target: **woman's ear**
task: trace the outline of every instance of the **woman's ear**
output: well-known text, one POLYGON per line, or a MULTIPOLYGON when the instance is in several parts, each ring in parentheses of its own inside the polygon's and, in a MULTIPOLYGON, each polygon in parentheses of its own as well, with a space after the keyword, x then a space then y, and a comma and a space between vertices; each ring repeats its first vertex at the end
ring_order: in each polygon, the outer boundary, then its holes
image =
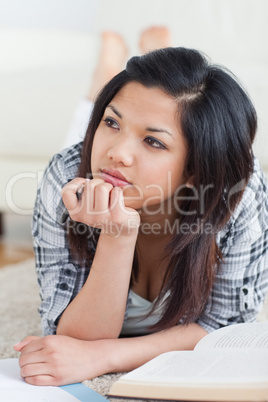
POLYGON ((189 177, 186 182, 185 185, 187 188, 193 188, 194 186, 194 177, 193 175, 189 177))

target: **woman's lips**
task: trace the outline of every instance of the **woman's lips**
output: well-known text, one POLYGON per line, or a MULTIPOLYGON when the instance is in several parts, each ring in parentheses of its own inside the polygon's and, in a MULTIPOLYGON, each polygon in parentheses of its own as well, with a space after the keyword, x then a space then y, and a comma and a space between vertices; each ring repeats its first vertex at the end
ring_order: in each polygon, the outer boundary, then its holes
POLYGON ((111 184, 115 187, 120 187, 129 186, 132 184, 131 183, 127 181, 125 177, 118 171, 110 169, 104 169, 100 171, 101 175, 101 178, 106 182, 111 184))

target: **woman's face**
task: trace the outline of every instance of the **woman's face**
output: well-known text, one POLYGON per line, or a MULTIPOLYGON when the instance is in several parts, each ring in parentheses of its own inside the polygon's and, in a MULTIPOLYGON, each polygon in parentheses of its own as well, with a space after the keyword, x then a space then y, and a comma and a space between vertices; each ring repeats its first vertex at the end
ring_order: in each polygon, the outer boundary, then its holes
POLYGON ((115 186, 122 187, 126 206, 136 209, 143 209, 149 211, 157 210, 164 202, 171 198, 179 187, 185 184, 186 180, 183 174, 187 152, 187 143, 180 130, 178 123, 177 104, 174 99, 158 88, 148 88, 136 82, 132 82, 125 85, 112 100, 106 109, 94 137, 91 159, 93 178, 101 178, 115 186))

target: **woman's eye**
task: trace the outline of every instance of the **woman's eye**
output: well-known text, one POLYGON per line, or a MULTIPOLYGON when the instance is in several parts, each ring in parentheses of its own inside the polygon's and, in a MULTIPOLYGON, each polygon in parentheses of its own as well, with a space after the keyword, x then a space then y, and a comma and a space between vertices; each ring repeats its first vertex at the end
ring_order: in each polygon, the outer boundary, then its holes
POLYGON ((117 121, 111 118, 108 117, 103 120, 104 121, 106 126, 110 128, 117 129, 119 129, 119 125, 118 125, 117 121))
POLYGON ((162 149, 166 149, 166 147, 162 142, 158 140, 153 137, 146 137, 144 141, 149 145, 152 147, 162 149))

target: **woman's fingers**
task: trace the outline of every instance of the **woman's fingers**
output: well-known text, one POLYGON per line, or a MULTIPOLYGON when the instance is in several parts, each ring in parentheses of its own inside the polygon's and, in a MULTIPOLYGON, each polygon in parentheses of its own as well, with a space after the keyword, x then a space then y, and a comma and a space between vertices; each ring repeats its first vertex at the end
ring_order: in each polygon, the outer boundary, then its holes
POLYGON ((86 210, 87 214, 94 213, 96 208, 97 208, 98 212, 100 209, 98 205, 99 201, 107 210, 107 197, 103 200, 101 200, 99 195, 97 202, 96 199, 96 189, 99 187, 103 187, 103 191, 100 192, 106 196, 107 195, 109 196, 109 192, 105 191, 112 185, 105 183, 102 179, 94 179, 90 181, 86 181, 85 184, 83 194, 81 199, 83 208, 86 210))
POLYGON ((98 213, 102 213, 108 209, 109 205, 109 193, 112 188, 112 184, 106 183, 101 179, 95 179, 91 180, 82 178, 76 178, 63 187, 62 192, 62 198, 65 205, 72 219, 83 222, 84 223, 90 224, 90 217, 88 222, 84 221, 88 216, 93 215, 97 212, 98 213), (96 188, 98 188, 101 190, 96 192, 96 188), (96 198, 96 193, 97 195, 97 201, 96 198))
POLYGON ((35 363, 30 363, 23 366, 21 366, 20 375, 24 378, 42 375, 51 375, 51 370, 50 365, 45 362, 37 362, 35 363))
POLYGON ((79 190, 85 183, 87 179, 83 178, 77 178, 75 179, 74 179, 63 187, 61 193, 63 201, 66 207, 70 214, 75 213, 79 204, 79 200, 77 194, 79 190))
POLYGON ((42 338, 35 336, 29 336, 27 337, 22 341, 13 346, 13 347, 15 350, 20 352, 22 349, 32 342, 38 340, 42 338))
POLYGON ((95 186, 94 191, 94 212, 97 214, 105 214, 109 213, 110 205, 110 194, 113 188, 113 186, 109 183, 105 183, 105 182, 95 186))
MULTIPOLYGON (((80 382, 90 378, 96 377, 107 371, 106 366, 107 365, 106 356, 103 352, 103 343, 99 341, 84 341, 66 336, 56 335, 49 335, 41 338, 35 337, 28 337, 28 340, 34 339, 22 349, 20 359, 21 374, 27 383, 41 386, 48 385, 57 386, 72 383, 80 382)), ((24 344, 25 340, 20 343, 24 344)))
POLYGON ((80 178, 76 178, 69 183, 63 188, 62 193, 63 202, 68 210, 71 218, 75 221, 84 223, 89 226, 100 228, 105 233, 113 235, 114 231, 117 233, 128 233, 132 231, 133 222, 138 224, 133 226, 139 226, 139 214, 133 209, 125 207, 123 191, 120 187, 115 187, 101 179, 96 178, 91 180, 80 178), (78 197, 77 193, 82 187, 84 189, 78 197))
MULTIPOLYGON (((57 336, 48 336, 46 337, 33 339, 30 343, 26 344, 21 351, 21 355, 19 359, 20 371, 21 376, 29 383, 35 385, 58 385, 61 380, 58 371, 58 365, 62 366, 59 350, 59 342, 62 340, 57 338, 57 336)), ((22 342, 23 345, 26 342, 22 342)))
POLYGON ((60 381, 56 378, 50 375, 37 375, 35 376, 29 376, 24 378, 27 383, 31 385, 40 386, 57 386, 62 385, 65 383, 62 381, 60 381))
POLYGON ((118 214, 124 212, 124 201, 123 192, 121 188, 119 187, 114 187, 111 192, 110 201, 110 205, 111 211, 112 211, 116 214, 118 214))
POLYGON ((38 350, 24 353, 22 353, 19 359, 19 364, 21 369, 22 368, 28 365, 35 365, 38 363, 43 363, 47 361, 47 359, 45 355, 45 349, 43 348, 38 350))

